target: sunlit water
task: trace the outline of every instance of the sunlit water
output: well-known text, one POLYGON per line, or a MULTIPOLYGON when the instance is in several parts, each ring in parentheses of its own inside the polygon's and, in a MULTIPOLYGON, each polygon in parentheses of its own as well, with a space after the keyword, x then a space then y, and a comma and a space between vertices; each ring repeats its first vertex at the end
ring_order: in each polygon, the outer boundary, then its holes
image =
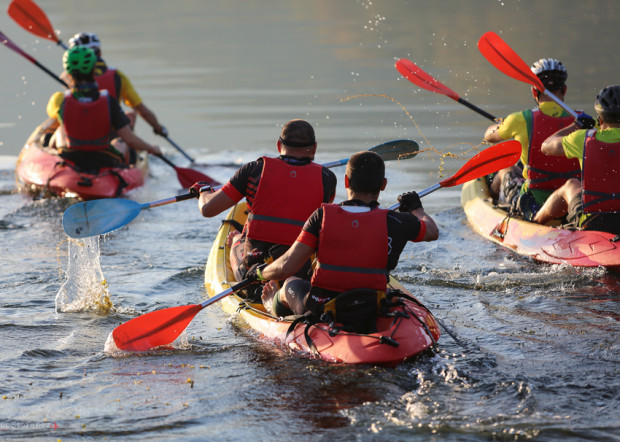
MULTIPOLYGON (((20 145, 43 116, 42 106, 56 86, 28 62, 2 48, 13 90, 6 96, 0 128, 5 156, 0 158, 0 334, 4 347, 0 360, 0 439, 60 438, 257 440, 558 440, 619 439, 620 377, 620 276, 600 270, 538 265, 482 239, 471 231, 459 206, 459 188, 441 190, 423 199, 441 229, 439 241, 407 246, 395 274, 459 340, 444 332, 436 348, 394 369, 335 365, 300 357, 266 343, 214 305, 201 311, 172 348, 136 354, 116 350, 109 334, 119 324, 156 309, 204 301, 203 266, 222 217, 203 220, 193 200, 145 210, 126 227, 99 238, 69 241, 59 221, 72 200, 36 200, 14 192, 13 168, 20 145)), ((317 126, 318 162, 328 162, 391 139, 411 138, 428 147, 461 154, 479 143, 487 121, 447 98, 410 87, 393 70, 394 57, 408 56, 480 106, 500 115, 531 105, 526 86, 501 76, 476 52, 475 41, 486 30, 499 30, 527 60, 557 51, 567 65, 574 106, 589 109, 596 90, 616 80, 615 59, 603 66, 587 61, 604 59, 604 42, 579 55, 574 49, 589 38, 593 26, 567 35, 564 30, 579 23, 609 23, 617 13, 609 3, 604 11, 578 2, 547 2, 545 8, 519 2, 481 2, 476 9, 454 1, 447 8, 414 2, 277 2, 272 5, 200 2, 155 2, 144 21, 134 21, 143 2, 129 2, 126 18, 114 1, 102 16, 99 3, 85 6, 92 15, 77 13, 77 2, 40 2, 64 37, 90 26, 105 37, 109 58, 131 74, 140 92, 181 144, 202 164, 242 163, 274 151, 279 125, 292 117, 306 117, 317 126), (369 96, 341 102, 348 97, 365 94, 386 95, 402 103, 414 121, 390 98, 369 96)), ((400 192, 428 187, 459 168, 464 159, 441 160, 438 153, 426 150, 414 159, 388 164, 388 188, 380 202, 390 206, 400 192)), ((180 194, 174 170, 153 158, 148 185, 128 197, 141 203, 180 194)), ((34 38, 2 17, 2 30, 57 70, 60 50, 34 38)), ((223 182, 235 171, 231 167, 196 167, 223 182)), ((188 162, 159 139, 168 157, 185 168, 188 162)), ((156 141, 143 125, 139 130, 152 141, 156 141)), ((337 199, 345 197, 341 181, 337 199)), ((340 182, 345 168, 336 168, 340 182)))

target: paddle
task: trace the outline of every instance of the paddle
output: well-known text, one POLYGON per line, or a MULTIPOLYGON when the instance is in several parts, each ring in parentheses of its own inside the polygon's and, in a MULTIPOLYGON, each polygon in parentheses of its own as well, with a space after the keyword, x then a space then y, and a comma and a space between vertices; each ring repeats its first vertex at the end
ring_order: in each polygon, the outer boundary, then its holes
POLYGON ((252 284, 247 278, 200 304, 173 307, 154 311, 134 318, 120 325, 113 330, 112 335, 115 343, 118 348, 125 351, 142 351, 172 343, 185 330, 196 314, 206 307, 252 284))
MULTIPOLYGON (((510 140, 490 147, 480 152, 469 160, 452 176, 430 187, 418 192, 419 197, 423 197, 441 188, 448 187, 452 187, 484 176, 515 164, 519 158, 521 153, 521 143, 515 140, 510 140)), ((400 202, 389 207, 390 210, 395 210, 400 206, 400 202)))
POLYGON ((17 24, 33 34, 52 41, 59 45, 66 50, 67 48, 63 42, 58 38, 46 14, 31 0, 14 0, 9 4, 8 13, 17 24))
POLYGON ((567 112, 577 119, 578 114, 573 110, 563 101, 546 89, 540 79, 532 72, 530 68, 508 44, 495 33, 490 31, 482 35, 478 42, 478 47, 483 56, 495 67, 507 75, 519 81, 527 83, 533 86, 542 93, 546 94, 567 112))
MULTIPOLYGON (((247 286, 251 283, 246 279, 202 303, 163 309, 148 313, 135 318, 115 328, 112 333, 115 344, 120 349, 126 351, 142 351, 174 342, 195 316, 202 309, 247 286)), ((471 180, 514 164, 520 156, 521 146, 519 142, 511 140, 486 149, 469 160, 455 175, 428 189, 419 193, 421 197, 441 187, 450 187, 471 180)), ((439 320, 438 322, 458 344, 463 345, 439 320)), ((389 209, 397 208, 399 204, 397 204, 389 209)))
POLYGON ((483 116, 493 121, 497 119, 492 115, 463 99, 455 92, 425 72, 411 61, 407 59, 399 59, 395 64, 396 69, 409 81, 424 89, 447 96, 473 110, 483 116))
POLYGON ((0 31, 0 43, 19 54, 34 64, 48 74, 53 78, 67 88, 68 86, 61 78, 44 66, 31 56, 25 52, 21 49, 8 38, 5 34, 0 31))
POLYGON ((162 155, 155 155, 167 164, 174 168, 177 174, 177 177, 183 188, 189 188, 195 183, 199 181, 204 181, 212 185, 217 185, 220 183, 208 176, 196 170, 187 168, 182 168, 177 166, 169 160, 162 155))
MULTIPOLYGON (((137 217, 142 210, 169 204, 194 198, 195 196, 190 193, 148 203, 139 203, 134 201, 118 198, 101 199, 82 202, 73 205, 66 210, 63 215, 63 229, 70 238, 82 238, 104 234, 124 226, 137 217)), ((418 144, 414 141, 408 140, 395 140, 374 147, 368 150, 378 153, 386 161, 402 158, 413 158, 419 150, 418 144)), ((330 168, 343 165, 348 162, 348 158, 323 165, 330 168)), ((221 187, 204 186, 199 190, 203 192, 211 189, 216 190, 221 187)))

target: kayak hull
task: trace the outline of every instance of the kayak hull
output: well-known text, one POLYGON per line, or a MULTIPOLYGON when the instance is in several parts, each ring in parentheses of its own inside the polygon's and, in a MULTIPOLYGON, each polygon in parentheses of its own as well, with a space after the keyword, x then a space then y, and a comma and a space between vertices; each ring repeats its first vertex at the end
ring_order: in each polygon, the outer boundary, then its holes
POLYGON ((508 217, 508 213, 494 205, 490 197, 488 186, 484 178, 465 183, 462 189, 461 202, 469 223, 473 230, 485 237, 512 250, 518 254, 529 257, 538 262, 554 264, 569 264, 576 267, 604 267, 614 271, 620 271, 620 241, 614 241, 616 235, 605 232, 581 230, 568 230, 557 227, 532 223, 519 218, 508 217))
MULTIPOLYGON (((238 315, 244 322, 262 338, 276 345, 281 346, 310 357, 316 357, 331 362, 354 364, 370 364, 394 366, 403 361, 411 358, 434 345, 440 336, 438 324, 432 314, 420 304, 405 300, 407 311, 413 313, 394 324, 394 318, 380 317, 377 322, 378 332, 370 335, 358 335, 342 334, 330 335, 327 324, 318 324, 309 328, 309 335, 318 353, 314 353, 304 335, 306 324, 298 324, 292 332, 286 336, 291 323, 291 318, 275 318, 265 313, 261 304, 248 304, 241 298, 233 294, 219 301, 225 312, 238 315), (396 348, 379 340, 380 336, 390 337, 399 344, 396 348)), ((223 223, 215 240, 208 258, 205 273, 205 285, 210 298, 236 284, 228 258, 230 249, 226 244, 226 238, 233 227, 228 223, 223 223)), ((243 224, 247 216, 245 203, 241 203, 231 209, 227 218, 243 224)), ((404 291, 407 295, 412 296, 398 281, 391 277, 390 286, 404 291)))
POLYGON ((15 170, 17 186, 20 191, 46 196, 50 195, 62 197, 76 197, 86 200, 117 197, 123 195, 131 190, 144 185, 148 170, 147 155, 139 151, 136 164, 126 167, 103 168, 97 173, 90 173, 77 170, 70 161, 66 161, 47 148, 42 147, 39 140, 46 130, 42 124, 32 133, 19 155, 15 170))

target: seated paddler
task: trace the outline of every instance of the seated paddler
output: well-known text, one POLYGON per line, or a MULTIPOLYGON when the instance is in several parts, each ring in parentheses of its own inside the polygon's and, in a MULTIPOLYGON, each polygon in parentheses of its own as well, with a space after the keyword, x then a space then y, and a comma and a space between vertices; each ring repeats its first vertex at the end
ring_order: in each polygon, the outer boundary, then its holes
POLYGON ((73 80, 73 87, 65 92, 56 92, 50 99, 47 106, 47 112, 50 118, 57 119, 59 125, 49 143, 49 147, 56 148, 61 156, 86 169, 98 169, 104 167, 111 167, 130 162, 131 150, 144 151, 157 155, 161 154, 160 148, 144 141, 131 130, 129 120, 121 108, 117 99, 111 96, 107 90, 99 90, 93 74, 97 57, 92 49, 81 46, 75 46, 66 51, 63 56, 63 67, 73 80))
POLYGON ((400 204, 399 211, 388 210, 379 207, 378 199, 381 191, 386 188, 385 167, 383 159, 374 152, 365 151, 354 154, 348 162, 344 179, 348 199, 338 204, 324 204, 309 217, 295 242, 285 254, 272 263, 264 266, 254 265, 245 276, 250 279, 269 283, 264 285, 262 298, 265 308, 276 316, 301 315, 308 311, 320 316, 326 303, 341 294, 359 289, 386 293, 390 271, 396 267, 401 253, 408 242, 432 241, 438 239, 438 229, 434 221, 424 210, 417 192, 404 193, 398 197, 400 204), (292 275, 315 253, 316 261, 311 281, 303 280, 292 275), (286 280, 280 290, 273 280, 286 280))

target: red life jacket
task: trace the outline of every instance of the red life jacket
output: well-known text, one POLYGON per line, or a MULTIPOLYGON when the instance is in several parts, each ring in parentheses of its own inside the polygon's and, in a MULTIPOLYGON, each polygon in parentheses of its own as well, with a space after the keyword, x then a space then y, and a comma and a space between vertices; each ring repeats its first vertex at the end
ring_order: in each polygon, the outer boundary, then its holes
POLYGON ((532 127, 528 154, 527 175, 530 189, 535 189, 554 190, 560 187, 570 178, 580 178, 580 166, 577 159, 569 159, 565 157, 546 156, 541 150, 542 143, 550 136, 556 132, 572 123, 574 119, 572 116, 562 117, 554 117, 546 115, 538 109, 531 111, 532 119, 532 127))
POLYGON ((365 212, 351 212, 347 211, 337 204, 323 204, 323 217, 317 254, 317 264, 311 280, 311 285, 334 291, 341 292, 359 288, 365 288, 386 292, 387 284, 388 241, 387 222, 387 216, 388 210, 376 208, 365 212))
POLYGON ((586 135, 584 144, 582 182, 582 200, 584 213, 609 213, 620 212, 620 143, 606 143, 595 139, 596 130, 589 130, 586 135))
POLYGON ((117 99, 118 99, 120 91, 120 85, 117 85, 116 80, 116 69, 112 68, 107 68, 105 72, 100 75, 95 76, 95 79, 100 90, 107 90, 110 95, 117 99))
POLYGON ((100 91, 100 95, 97 100, 89 102, 81 102, 72 95, 71 91, 67 91, 65 94, 62 120, 67 137, 67 148, 83 151, 98 151, 108 148, 111 138, 111 121, 108 96, 107 91, 100 91))
POLYGON ((248 216, 248 228, 247 237, 251 239, 286 245, 292 245, 301 231, 306 220, 323 203, 323 182, 322 175, 323 169, 321 165, 314 163, 298 166, 291 165, 280 159, 276 158, 263 157, 264 164, 255 197, 248 216))

